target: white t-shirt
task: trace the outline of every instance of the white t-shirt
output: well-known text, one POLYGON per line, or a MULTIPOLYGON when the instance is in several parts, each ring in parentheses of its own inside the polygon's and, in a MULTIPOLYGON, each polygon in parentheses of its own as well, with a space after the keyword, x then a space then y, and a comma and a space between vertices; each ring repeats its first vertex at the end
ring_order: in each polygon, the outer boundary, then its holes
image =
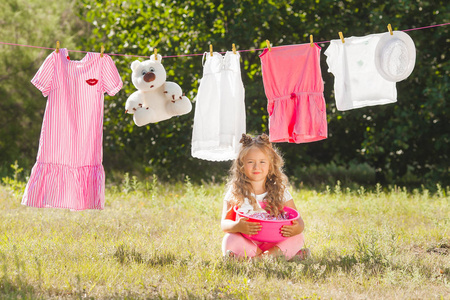
POLYGON ((327 57, 326 61, 329 67, 328 71, 334 74, 335 79, 334 86, 336 105, 338 110, 342 111, 369 106, 380 105, 397 102, 397 96, 396 83, 384 79, 379 73, 375 64, 375 50, 382 34, 373 34, 362 37, 353 37, 345 38, 345 44, 340 40, 331 40, 330 45, 324 53, 327 57))
MULTIPOLYGON (((246 214, 250 214, 258 211, 260 210, 255 210, 251 204, 250 203, 248 198, 245 198, 243 204, 239 207, 238 211, 246 214)), ((267 196, 267 192, 265 192, 265 193, 257 195, 252 194, 255 198, 257 202, 256 202, 261 211, 265 211, 261 208, 259 202, 263 202, 266 196, 267 196)), ((292 196, 290 193, 287 188, 285 188, 283 198, 283 203, 284 203, 294 198, 292 196)), ((232 191, 230 187, 227 192, 224 198, 224 201, 228 202, 233 199, 232 191)))

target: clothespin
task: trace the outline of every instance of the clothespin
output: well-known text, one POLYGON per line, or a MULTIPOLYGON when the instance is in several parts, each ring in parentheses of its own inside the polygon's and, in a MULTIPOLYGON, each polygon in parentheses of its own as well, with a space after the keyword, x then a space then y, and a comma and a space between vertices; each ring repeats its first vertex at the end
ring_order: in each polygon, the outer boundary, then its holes
POLYGON ((210 45, 210 55, 212 58, 213 54, 213 47, 211 43, 210 45))
POLYGON ((58 40, 56 43, 56 53, 59 53, 60 43, 58 40))
POLYGON ((271 50, 271 44, 269 40, 266 40, 267 47, 269 50, 270 52, 271 50))
POLYGON ((158 60, 157 55, 157 48, 154 48, 154 52, 155 60, 158 60))
POLYGON ((387 28, 388 28, 390 35, 393 35, 392 27, 391 24, 388 24, 387 28))
POLYGON ((232 45, 232 50, 235 55, 236 53, 236 48, 234 42, 232 45))
POLYGON ((313 47, 314 46, 313 39, 313 35, 310 35, 310 46, 313 47))
POLYGON ((342 43, 346 43, 345 42, 342 32, 339 32, 340 40, 341 38, 342 43))
POLYGON ((101 45, 101 50, 100 57, 103 57, 104 51, 104 47, 105 46, 101 45))

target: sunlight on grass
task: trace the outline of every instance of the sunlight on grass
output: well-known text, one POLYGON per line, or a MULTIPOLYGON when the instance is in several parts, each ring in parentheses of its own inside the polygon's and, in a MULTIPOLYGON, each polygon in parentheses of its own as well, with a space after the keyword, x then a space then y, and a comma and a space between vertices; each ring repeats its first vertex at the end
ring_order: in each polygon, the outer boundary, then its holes
POLYGON ((312 250, 312 258, 302 261, 267 258, 257 261, 226 261, 221 256, 221 242, 220 217, 224 185, 196 186, 187 177, 184 183, 162 184, 155 178, 147 182, 139 182, 125 174, 122 184, 107 187, 105 211, 70 212, 66 210, 29 208, 20 205, 21 194, 17 192, 19 184, 12 179, 0 186, 0 294, 7 298, 77 298, 82 297, 105 298, 229 298, 238 299, 297 298, 301 299, 356 298, 447 298, 450 294, 450 200, 448 188, 432 193, 423 188, 408 192, 402 188, 377 186, 372 192, 362 188, 351 190, 341 187, 339 183, 320 192, 306 189, 293 190, 293 197, 306 225, 305 229, 306 245, 312 250))

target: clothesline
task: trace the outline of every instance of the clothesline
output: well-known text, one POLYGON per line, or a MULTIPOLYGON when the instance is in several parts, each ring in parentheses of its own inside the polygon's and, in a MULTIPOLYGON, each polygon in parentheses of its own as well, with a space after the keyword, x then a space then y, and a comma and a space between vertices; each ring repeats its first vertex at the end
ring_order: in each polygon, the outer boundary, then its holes
MULTIPOLYGON (((38 46, 19 44, 14 43, 0 42, 0 44, 14 46, 34 48, 51 50, 55 50, 55 48, 42 47, 38 46)), ((405 32, 425 29, 443 26, 450 25, 450 23, 443 23, 441 24, 433 25, 416 28, 413 28, 402 30, 401 31, 405 32)), ((193 54, 185 54, 177 55, 161 56, 164 58, 188 57, 193 56, 201 56, 205 53, 195 53, 193 54)), ((104 53, 113 56, 137 57, 147 58, 151 55, 144 56, 140 55, 120 54, 110 53, 104 53)), ((265 48, 259 48, 257 49, 252 49, 236 50, 236 52, 248 52, 261 51, 265 48)), ((91 51, 71 50, 66 50, 69 52, 87 53, 91 51)), ((328 43, 331 41, 320 41, 315 43, 319 44, 328 43)), ((223 54, 226 52, 218 52, 223 54)))

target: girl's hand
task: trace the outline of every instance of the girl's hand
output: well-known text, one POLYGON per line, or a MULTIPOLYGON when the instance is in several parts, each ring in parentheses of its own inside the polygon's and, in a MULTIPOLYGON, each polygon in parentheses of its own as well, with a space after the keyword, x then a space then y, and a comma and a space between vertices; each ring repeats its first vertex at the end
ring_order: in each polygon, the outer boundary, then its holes
POLYGON ((238 232, 249 235, 254 235, 258 233, 261 230, 262 226, 260 223, 252 222, 247 222, 248 218, 243 218, 242 216, 237 222, 237 228, 236 226, 238 232))
POLYGON ((287 237, 291 237, 300 234, 302 231, 301 227, 298 221, 299 220, 293 220, 292 223, 292 225, 285 225, 281 228, 281 232, 282 236, 287 237))

